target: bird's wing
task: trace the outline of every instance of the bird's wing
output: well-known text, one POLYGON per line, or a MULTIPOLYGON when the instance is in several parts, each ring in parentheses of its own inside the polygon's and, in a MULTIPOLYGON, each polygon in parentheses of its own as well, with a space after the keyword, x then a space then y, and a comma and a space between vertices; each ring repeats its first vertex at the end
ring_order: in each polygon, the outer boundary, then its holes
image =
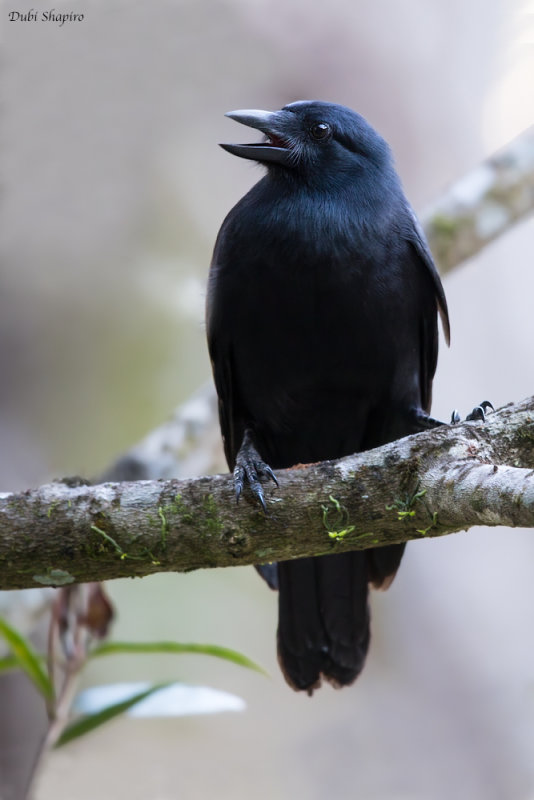
POLYGON ((237 387, 233 360, 232 343, 228 333, 228 303, 221 297, 218 260, 215 255, 211 266, 208 284, 206 319, 207 342, 218 399, 218 411, 225 456, 230 470, 234 469, 236 456, 243 437, 244 427, 239 421, 240 416, 237 409, 237 387))
POLYGON ((431 277, 437 302, 446 343, 450 344, 450 325, 447 304, 443 287, 425 236, 421 226, 412 208, 408 205, 408 210, 411 224, 408 229, 407 237, 414 247, 418 255, 423 262, 431 277))
MULTIPOLYGON (((450 343, 450 328, 447 304, 442 284, 425 237, 424 233, 414 212, 408 204, 408 224, 405 234, 406 238, 411 245, 417 258, 421 262, 429 282, 427 291, 433 294, 441 320, 446 343, 450 343)), ((420 340, 421 344, 420 359, 420 381, 422 409, 428 413, 430 409, 432 396, 432 381, 436 370, 438 353, 438 337, 437 322, 434 303, 425 302, 424 297, 421 305, 420 328, 420 340)))
POLYGON ((243 430, 237 431, 235 407, 235 382, 233 374, 231 351, 219 352, 219 348, 216 348, 212 340, 209 344, 210 355, 216 389, 218 397, 218 408, 220 425, 225 455, 230 471, 234 468, 236 455, 242 440, 243 430))

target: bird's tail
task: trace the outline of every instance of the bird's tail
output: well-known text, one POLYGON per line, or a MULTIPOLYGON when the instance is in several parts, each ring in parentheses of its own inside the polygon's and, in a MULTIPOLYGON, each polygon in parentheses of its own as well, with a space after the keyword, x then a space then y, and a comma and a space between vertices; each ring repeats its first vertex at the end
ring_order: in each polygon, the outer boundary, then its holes
POLYGON ((363 667, 369 644, 368 572, 365 552, 345 553, 278 563, 279 601, 278 657, 287 682, 296 690, 305 690, 310 694, 320 686, 323 677, 338 688, 352 683, 363 667))
POLYGON ((319 687, 323 678, 338 688, 352 683, 364 667, 370 639, 368 593, 368 582, 379 588, 387 588, 393 579, 402 557, 404 545, 394 545, 376 549, 282 562, 278 563, 279 613, 278 640, 278 657, 285 678, 294 689, 307 691, 311 695, 314 689, 319 687))

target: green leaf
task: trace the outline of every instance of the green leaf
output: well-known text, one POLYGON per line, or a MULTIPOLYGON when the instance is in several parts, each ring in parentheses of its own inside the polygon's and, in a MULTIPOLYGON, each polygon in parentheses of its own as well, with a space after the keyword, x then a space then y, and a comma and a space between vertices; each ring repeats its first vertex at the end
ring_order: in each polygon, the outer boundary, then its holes
POLYGON ((0 659, 0 673, 10 671, 18 668, 18 663, 17 659, 13 656, 7 656, 0 659))
POLYGON ((78 719, 71 723, 63 732, 55 744, 56 748, 66 744, 71 741, 81 736, 86 734, 126 711, 149 696, 169 685, 165 683, 154 685, 132 696, 126 700, 108 706, 100 711, 78 719))
POLYGON ((254 662, 242 654, 234 650, 215 645, 191 643, 187 644, 167 641, 161 642, 108 642, 95 647, 91 652, 91 657, 116 654, 133 654, 160 653, 180 654, 187 653, 208 655, 223 659, 266 675, 266 671, 254 662))
POLYGON ((10 648, 18 666, 24 671, 33 682, 42 695, 48 700, 52 700, 54 696, 54 688, 47 674, 40 658, 29 641, 7 623, 4 619, 0 618, 0 634, 5 640, 10 648))

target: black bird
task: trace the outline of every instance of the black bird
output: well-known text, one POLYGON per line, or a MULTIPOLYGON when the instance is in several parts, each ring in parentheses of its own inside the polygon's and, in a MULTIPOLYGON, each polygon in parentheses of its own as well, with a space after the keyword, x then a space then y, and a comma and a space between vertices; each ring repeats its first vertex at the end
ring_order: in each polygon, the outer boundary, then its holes
MULTIPOLYGON (((233 471, 237 498, 247 485, 265 508, 262 480, 275 479, 272 470, 302 463, 333 459, 381 445, 397 438, 440 424, 429 416, 438 349, 437 312, 449 341, 449 320, 443 288, 421 228, 403 192, 388 145, 362 116, 343 106, 317 101, 300 101, 275 112, 252 110, 230 112, 227 117, 265 133, 265 140, 255 144, 222 144, 229 153, 262 163, 268 172, 229 212, 218 235, 210 271, 207 307, 207 336, 219 402, 220 421, 228 466, 233 471)), ((363 551, 294 560, 258 569, 272 587, 279 589, 278 654, 286 680, 295 689, 313 692, 324 678, 338 688, 351 683, 362 669, 369 644, 368 584, 385 588, 391 583, 401 560, 404 544, 363 551)))

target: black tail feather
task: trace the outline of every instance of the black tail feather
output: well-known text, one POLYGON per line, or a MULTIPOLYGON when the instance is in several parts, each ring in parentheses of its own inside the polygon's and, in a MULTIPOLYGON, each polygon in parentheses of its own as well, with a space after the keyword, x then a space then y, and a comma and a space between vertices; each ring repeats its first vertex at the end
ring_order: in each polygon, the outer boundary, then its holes
POLYGON ((255 568, 259 574, 266 582, 271 590, 278 590, 279 586, 278 577, 278 564, 275 562, 258 566, 257 564, 255 568))
POLYGON ((401 543, 377 548, 373 548, 366 551, 368 571, 368 580, 376 589, 387 589, 391 584, 399 567, 405 548, 405 543, 401 543))
POLYGON ((279 604, 278 650, 279 660, 286 679, 293 688, 311 693, 320 686, 322 677, 338 688, 352 683, 363 668, 369 644, 368 574, 365 553, 354 552, 278 563, 280 599, 279 604))

